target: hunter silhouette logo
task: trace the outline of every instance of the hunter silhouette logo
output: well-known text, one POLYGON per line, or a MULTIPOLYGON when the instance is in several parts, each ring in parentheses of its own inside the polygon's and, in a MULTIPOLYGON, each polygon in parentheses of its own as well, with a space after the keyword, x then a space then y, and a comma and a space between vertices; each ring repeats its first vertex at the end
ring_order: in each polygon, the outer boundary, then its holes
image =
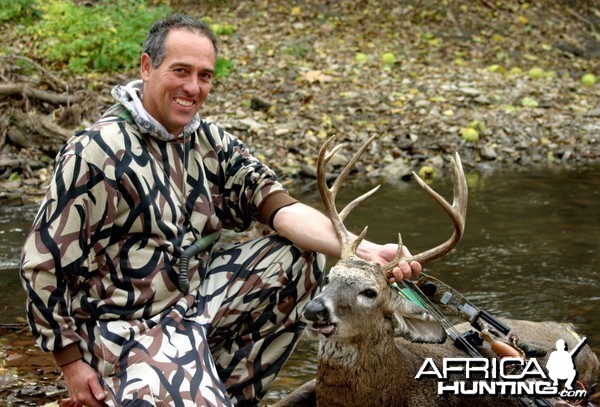
POLYGON ((536 358, 524 359, 513 357, 495 358, 489 359, 482 357, 444 358, 442 367, 438 367, 432 358, 427 358, 420 368, 415 379, 433 377, 438 379, 438 395, 510 395, 519 396, 575 398, 586 399, 587 391, 581 383, 576 382, 578 388, 574 389, 573 384, 576 374, 573 359, 587 341, 586 336, 570 352, 566 350, 565 340, 561 339, 556 340, 556 349, 550 354, 544 370, 536 358), (564 388, 559 388, 559 381, 565 380, 564 388))
MULTIPOLYGON (((576 375, 576 372, 573 361, 574 354, 582 347, 578 346, 570 353, 566 350, 565 341, 561 339, 556 341, 556 350, 550 354, 546 367, 548 371, 548 376, 552 379, 554 387, 558 385, 558 380, 566 380, 565 387, 569 390, 573 389, 572 385, 576 375)), ((582 342, 584 342, 586 338, 583 339, 582 342)))

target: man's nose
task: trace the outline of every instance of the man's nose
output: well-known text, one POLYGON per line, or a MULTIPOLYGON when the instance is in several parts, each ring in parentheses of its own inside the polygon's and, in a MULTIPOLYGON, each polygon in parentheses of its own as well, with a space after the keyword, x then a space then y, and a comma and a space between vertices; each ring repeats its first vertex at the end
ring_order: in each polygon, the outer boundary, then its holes
POLYGON ((191 95, 195 95, 194 96, 198 94, 200 90, 200 84, 198 78, 192 77, 190 77, 185 83, 183 87, 184 90, 187 94, 191 95))

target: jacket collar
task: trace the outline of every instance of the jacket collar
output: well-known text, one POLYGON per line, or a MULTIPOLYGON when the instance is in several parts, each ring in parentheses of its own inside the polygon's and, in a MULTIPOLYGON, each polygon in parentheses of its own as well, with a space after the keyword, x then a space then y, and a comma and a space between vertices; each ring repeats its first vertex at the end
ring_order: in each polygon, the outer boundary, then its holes
POLYGON ((183 128, 182 132, 178 135, 174 136, 167 131, 164 126, 155 119, 147 112, 142 103, 143 80, 135 80, 125 85, 118 85, 113 88, 111 92, 113 96, 119 103, 106 111, 102 117, 113 116, 118 116, 123 118, 128 121, 133 120, 143 131, 160 140, 166 141, 170 141, 195 132, 200 127, 200 119, 197 113, 190 123, 183 128), (123 107, 130 115, 123 115, 123 107))

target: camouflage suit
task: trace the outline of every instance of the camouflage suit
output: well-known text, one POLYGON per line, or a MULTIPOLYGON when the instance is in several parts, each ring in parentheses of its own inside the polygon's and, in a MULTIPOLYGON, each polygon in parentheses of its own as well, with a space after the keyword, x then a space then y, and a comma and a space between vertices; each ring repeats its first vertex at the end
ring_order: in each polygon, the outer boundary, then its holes
POLYGON ((242 143, 215 124, 195 117, 178 138, 172 136, 141 108, 141 82, 137 81, 112 90, 119 103, 108 110, 96 124, 72 137, 57 158, 54 178, 37 215, 22 254, 21 273, 28 296, 28 320, 38 344, 44 351, 52 351, 59 366, 81 358, 97 370, 107 391, 109 405, 188 405, 217 406, 254 400, 262 396, 291 353, 304 327, 299 314, 320 284, 325 257, 299 248, 276 234, 242 244, 212 245, 192 259, 189 266, 190 292, 185 296, 178 287, 178 262, 183 250, 197 239, 225 228, 239 231, 251 228, 256 221, 268 223, 279 208, 295 203, 268 168, 249 153, 242 143))

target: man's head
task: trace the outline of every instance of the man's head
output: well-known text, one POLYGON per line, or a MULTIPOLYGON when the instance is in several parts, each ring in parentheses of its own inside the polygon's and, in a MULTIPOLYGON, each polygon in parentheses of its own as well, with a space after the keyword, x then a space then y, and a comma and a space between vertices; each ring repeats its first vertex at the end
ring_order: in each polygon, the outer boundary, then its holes
POLYGON ((145 109, 172 134, 177 135, 185 125, 189 124, 209 94, 214 76, 215 63, 218 51, 216 38, 205 23, 188 16, 177 14, 156 22, 151 28, 142 49, 141 64, 141 72, 144 83, 144 90, 142 99, 145 109))

